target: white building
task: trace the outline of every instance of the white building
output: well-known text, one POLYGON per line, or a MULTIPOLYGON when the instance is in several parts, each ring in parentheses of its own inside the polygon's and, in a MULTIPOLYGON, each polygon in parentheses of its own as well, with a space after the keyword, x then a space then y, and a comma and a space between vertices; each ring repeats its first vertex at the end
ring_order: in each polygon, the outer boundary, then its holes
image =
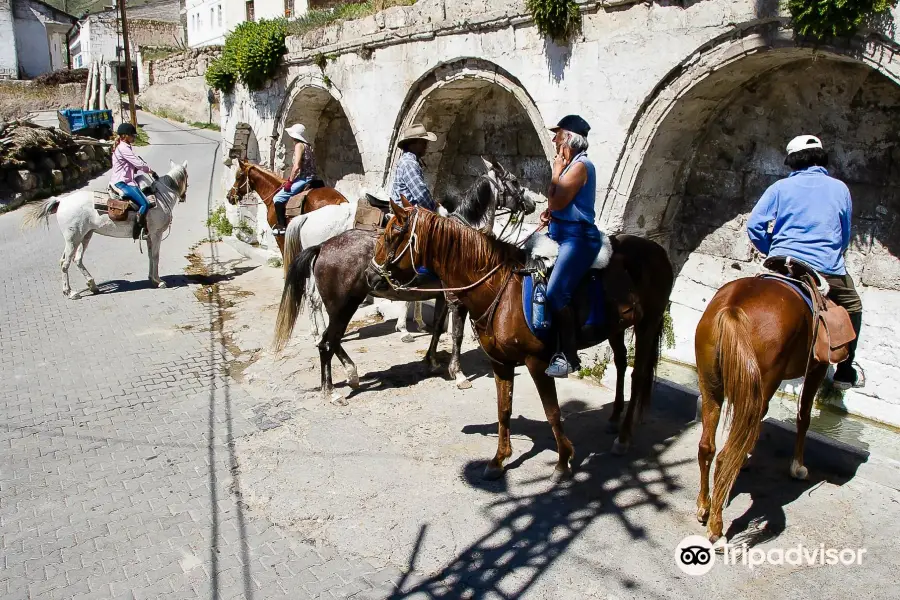
POLYGON ((0 78, 32 78, 45 73, 66 68, 68 64, 66 50, 66 33, 77 19, 73 16, 37 0, 0 0, 0 78))
POLYGON ((303 15, 311 8, 329 3, 323 0, 186 0, 187 4, 186 10, 189 46, 193 48, 209 45, 223 44, 225 36, 242 22, 264 19, 287 18, 296 18, 303 15))

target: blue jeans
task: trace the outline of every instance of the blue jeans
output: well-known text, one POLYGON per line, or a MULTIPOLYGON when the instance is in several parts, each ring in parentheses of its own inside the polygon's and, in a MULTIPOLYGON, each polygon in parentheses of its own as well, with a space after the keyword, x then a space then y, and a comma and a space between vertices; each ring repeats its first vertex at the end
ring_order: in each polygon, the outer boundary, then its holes
POLYGON ((139 215, 145 215, 150 206, 149 202, 139 187, 127 185, 123 182, 119 182, 114 185, 122 192, 123 196, 135 202, 139 207, 139 215))
POLYGON ((282 188, 274 197, 274 203, 284 203, 288 202, 290 198, 300 192, 300 191, 310 180, 301 178, 294 181, 291 186, 290 192, 285 192, 282 188))
POLYGON ((568 305, 579 284, 595 260, 602 245, 602 239, 599 231, 593 223, 550 220, 549 236, 559 244, 559 254, 549 279, 546 296, 546 303, 552 312, 557 312, 568 305))

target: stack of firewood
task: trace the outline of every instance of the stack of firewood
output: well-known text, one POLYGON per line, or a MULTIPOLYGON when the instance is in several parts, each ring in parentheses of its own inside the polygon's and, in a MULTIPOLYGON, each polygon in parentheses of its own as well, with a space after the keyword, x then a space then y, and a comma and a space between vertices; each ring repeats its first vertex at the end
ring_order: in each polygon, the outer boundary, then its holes
POLYGON ((92 62, 89 69, 88 80, 85 92, 83 106, 83 110, 103 110, 108 108, 106 97, 107 85, 107 72, 108 66, 105 60, 92 62))

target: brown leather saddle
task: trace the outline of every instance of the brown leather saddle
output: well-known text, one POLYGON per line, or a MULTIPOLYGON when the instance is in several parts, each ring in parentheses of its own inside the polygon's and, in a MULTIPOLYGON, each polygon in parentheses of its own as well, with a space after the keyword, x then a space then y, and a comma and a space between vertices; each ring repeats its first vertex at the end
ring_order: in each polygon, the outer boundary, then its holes
POLYGON ((295 195, 291 197, 286 206, 286 217, 291 218, 298 216, 303 213, 303 208, 306 198, 313 190, 325 187, 324 181, 320 179, 312 179, 295 195))
POLYGON ((849 350, 848 346, 856 337, 847 311, 827 297, 828 285, 824 278, 810 266, 798 260, 788 257, 768 257, 762 266, 773 273, 762 273, 758 276, 784 280, 792 290, 799 294, 798 289, 803 291, 811 304, 814 323, 818 324, 814 332, 812 351, 814 359, 820 363, 838 364, 847 358, 849 350))
MULTIPOLYGON (((108 215, 110 220, 118 222, 128 220, 130 212, 138 212, 139 206, 129 199, 124 197, 119 189, 110 184, 105 192, 94 191, 94 207, 99 213, 108 215)), ((139 182, 141 184, 141 188, 149 202, 151 210, 156 207, 157 203, 155 196, 150 193, 152 186, 152 182, 142 178, 139 182)))
POLYGON ((359 199, 354 225, 354 228, 369 231, 381 231, 385 226, 390 217, 390 201, 378 197, 368 193, 366 193, 364 197, 359 199))

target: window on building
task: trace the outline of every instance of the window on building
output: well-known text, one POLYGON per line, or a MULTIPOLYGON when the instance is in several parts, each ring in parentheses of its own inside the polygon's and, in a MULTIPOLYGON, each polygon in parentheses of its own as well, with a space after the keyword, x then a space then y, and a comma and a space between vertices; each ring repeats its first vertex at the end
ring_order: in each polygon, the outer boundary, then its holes
POLYGON ((254 0, 248 0, 245 5, 246 9, 246 21, 254 21, 255 19, 254 0))
POLYGON ((211 29, 213 27, 215 22, 214 15, 214 8, 210 6, 210 19, 209 24, 211 29))
POLYGON ((284 16, 287 18, 291 18, 293 11, 293 0, 284 0, 284 16))
POLYGON ((220 3, 217 7, 218 25, 219 29, 220 28, 222 27, 222 7, 220 3))

